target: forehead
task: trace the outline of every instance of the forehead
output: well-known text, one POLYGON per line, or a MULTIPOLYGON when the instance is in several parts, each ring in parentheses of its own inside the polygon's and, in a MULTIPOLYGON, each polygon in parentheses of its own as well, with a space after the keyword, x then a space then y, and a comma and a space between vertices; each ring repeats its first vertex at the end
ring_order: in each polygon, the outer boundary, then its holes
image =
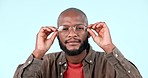
POLYGON ((73 17, 65 16, 67 17, 63 17, 59 20, 59 24, 73 24, 71 25, 76 24, 81 24, 85 23, 85 19, 83 19, 83 18, 79 16, 73 17))
POLYGON ((68 24, 73 24, 71 25, 76 24, 81 24, 86 23, 86 18, 83 14, 76 12, 67 12, 62 14, 61 14, 58 21, 59 25, 68 24))

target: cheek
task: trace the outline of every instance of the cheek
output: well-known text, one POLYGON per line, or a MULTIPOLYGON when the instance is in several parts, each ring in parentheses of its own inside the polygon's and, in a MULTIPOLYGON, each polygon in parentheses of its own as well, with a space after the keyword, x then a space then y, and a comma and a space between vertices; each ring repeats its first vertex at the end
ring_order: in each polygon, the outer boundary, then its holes
POLYGON ((65 39, 63 36, 59 36, 60 41, 63 43, 64 43, 65 39))
POLYGON ((84 41, 85 41, 88 36, 88 34, 86 32, 85 34, 80 36, 81 40, 84 41))

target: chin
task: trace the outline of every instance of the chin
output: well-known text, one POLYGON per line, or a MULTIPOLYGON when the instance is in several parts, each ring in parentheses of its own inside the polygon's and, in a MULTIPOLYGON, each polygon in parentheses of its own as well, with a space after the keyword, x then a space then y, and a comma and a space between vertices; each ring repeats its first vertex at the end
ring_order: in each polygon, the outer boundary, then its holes
POLYGON ((67 49, 71 51, 76 50, 78 50, 80 46, 66 46, 67 49))

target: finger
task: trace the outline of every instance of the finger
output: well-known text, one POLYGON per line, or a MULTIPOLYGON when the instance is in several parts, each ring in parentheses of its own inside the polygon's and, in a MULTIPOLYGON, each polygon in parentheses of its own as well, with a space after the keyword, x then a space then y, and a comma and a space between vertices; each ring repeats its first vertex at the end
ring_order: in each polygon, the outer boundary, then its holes
POLYGON ((87 27, 90 29, 94 29, 92 30, 98 31, 96 29, 96 25, 98 24, 91 24, 87 27))
POLYGON ((46 27, 42 27, 40 31, 41 32, 46 34, 47 35, 48 35, 53 32, 57 31, 58 30, 54 27, 52 26, 44 26, 46 27))
POLYGON ((92 29, 96 29, 98 24, 97 23, 93 25, 92 28, 92 29))
POLYGON ((95 24, 91 24, 87 27, 94 30, 98 33, 103 29, 106 28, 108 29, 106 23, 104 22, 96 22, 95 24))
POLYGON ((99 26, 98 25, 98 30, 99 28, 101 32, 102 30, 103 28, 104 30, 105 31, 109 31, 109 29, 106 24, 105 22, 101 22, 99 26))
POLYGON ((101 22, 97 24, 99 25, 97 27, 101 26, 106 27, 107 27, 106 23, 105 22, 101 22))
POLYGON ((103 28, 104 22, 99 22, 95 23, 95 24, 93 28, 95 31, 99 33, 104 27, 103 28))
POLYGON ((88 28, 87 30, 92 37, 95 38, 97 36, 92 30, 88 28))
POLYGON ((91 28, 92 28, 93 24, 91 24, 86 27, 91 28))
POLYGON ((90 24, 88 27, 88 28, 95 29, 96 29, 98 24, 100 23, 98 22, 94 24, 90 24))
POLYGON ((98 24, 95 29, 98 33, 103 27, 103 25, 99 24, 98 24))
POLYGON ((56 37, 58 32, 54 32, 49 39, 46 40, 49 41, 53 42, 56 37))
POLYGON ((41 27, 41 28, 37 35, 38 37, 42 37, 46 39, 53 31, 50 29, 46 27, 41 27))
POLYGON ((57 32, 57 28, 53 26, 46 26, 47 28, 55 32, 56 30, 57 32))
POLYGON ((38 31, 44 33, 47 32, 51 32, 53 30, 46 28, 48 27, 41 27, 40 31, 38 31))

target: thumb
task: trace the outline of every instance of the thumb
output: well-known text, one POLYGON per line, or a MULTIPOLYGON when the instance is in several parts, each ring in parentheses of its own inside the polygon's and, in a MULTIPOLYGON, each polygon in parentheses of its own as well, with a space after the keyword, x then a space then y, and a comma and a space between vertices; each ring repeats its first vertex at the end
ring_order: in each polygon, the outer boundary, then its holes
POLYGON ((54 41, 56 37, 58 32, 54 32, 48 40, 47 38, 47 42, 48 46, 52 46, 51 45, 54 41))
POLYGON ((94 32, 90 29, 88 28, 87 30, 92 37, 95 43, 100 46, 100 40, 99 36, 96 35, 95 32, 94 32))
POLYGON ((97 36, 92 30, 88 28, 87 30, 89 33, 93 38, 93 39, 97 36))

